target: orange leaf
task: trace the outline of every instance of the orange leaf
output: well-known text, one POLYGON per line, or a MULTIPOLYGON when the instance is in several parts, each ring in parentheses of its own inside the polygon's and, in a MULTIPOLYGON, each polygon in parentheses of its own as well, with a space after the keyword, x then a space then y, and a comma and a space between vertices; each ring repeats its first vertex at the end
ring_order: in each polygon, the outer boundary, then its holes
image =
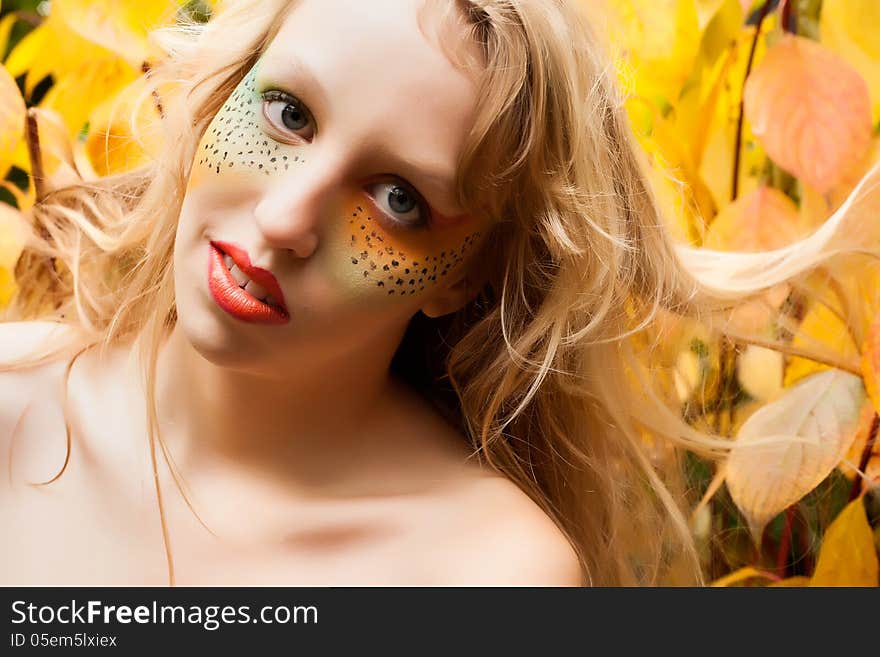
POLYGON ((712 222, 703 244, 705 248, 736 251, 758 251, 780 248, 789 244, 804 236, 808 231, 802 229, 798 209, 795 203, 781 191, 765 186, 761 186, 722 209, 712 222))
POLYGON ((754 133, 761 141, 768 155, 778 164, 822 193, 832 188, 848 169, 863 158, 870 144, 871 130, 871 107, 867 83, 846 61, 822 45, 803 37, 787 34, 769 49, 765 58, 753 71, 746 84, 744 98, 746 114, 754 133))

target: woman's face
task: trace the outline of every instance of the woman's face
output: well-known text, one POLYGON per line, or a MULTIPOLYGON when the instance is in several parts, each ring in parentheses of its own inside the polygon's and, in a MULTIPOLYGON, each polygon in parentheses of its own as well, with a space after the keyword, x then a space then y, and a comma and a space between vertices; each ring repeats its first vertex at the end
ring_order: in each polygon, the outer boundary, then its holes
POLYGON ((423 0, 303 0, 294 7, 266 51, 213 119, 198 147, 179 222, 174 259, 178 318, 191 342, 201 351, 252 364, 323 349, 343 354, 391 339, 398 341, 410 317, 421 309, 431 316, 451 311, 466 300, 460 282, 489 233, 488 221, 470 216, 455 202, 453 183, 456 161, 472 122, 476 99, 475 80, 445 57, 437 39, 453 39, 458 48, 476 48, 459 35, 440 33, 440 23, 425 13, 422 32, 416 19, 423 0), (246 260, 263 271, 248 270, 246 260))

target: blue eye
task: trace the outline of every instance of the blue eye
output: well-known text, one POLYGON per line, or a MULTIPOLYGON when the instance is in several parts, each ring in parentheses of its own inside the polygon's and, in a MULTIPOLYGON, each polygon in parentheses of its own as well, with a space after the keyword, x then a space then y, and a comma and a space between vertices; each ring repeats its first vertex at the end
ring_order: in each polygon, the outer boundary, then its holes
POLYGON ((314 122, 311 114, 302 102, 289 94, 275 90, 270 90, 263 94, 265 116, 276 129, 283 131, 299 132, 311 125, 306 135, 298 135, 309 141, 314 137, 314 122))
POLYGON ((427 204, 417 192, 408 185, 397 182, 379 182, 367 186, 368 192, 380 210, 397 226, 408 228, 423 228, 427 226, 430 215, 427 204))

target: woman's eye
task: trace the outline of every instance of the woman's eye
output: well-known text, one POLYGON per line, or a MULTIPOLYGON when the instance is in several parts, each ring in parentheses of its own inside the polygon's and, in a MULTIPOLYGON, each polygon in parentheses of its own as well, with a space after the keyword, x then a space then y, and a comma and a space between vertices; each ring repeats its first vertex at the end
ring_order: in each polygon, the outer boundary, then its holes
POLYGON ((302 102, 288 94, 278 91, 269 91, 263 94, 264 106, 264 113, 272 125, 279 130, 297 132, 306 130, 306 134, 298 135, 307 140, 311 140, 314 135, 314 122, 310 113, 302 102))
POLYGON ((397 182, 379 182, 367 186, 368 192, 381 211, 389 217, 394 224, 406 228, 422 228, 427 226, 430 214, 427 204, 415 190, 408 186, 397 182))

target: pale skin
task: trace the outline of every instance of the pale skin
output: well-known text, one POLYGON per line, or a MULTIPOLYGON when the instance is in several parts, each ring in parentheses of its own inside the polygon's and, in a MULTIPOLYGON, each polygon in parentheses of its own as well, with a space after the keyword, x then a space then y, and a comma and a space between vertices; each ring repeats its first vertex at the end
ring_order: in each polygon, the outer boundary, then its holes
MULTIPOLYGON (((577 585, 582 582, 574 550, 551 519, 512 482, 471 460, 465 439, 387 370, 409 320, 418 311, 434 317, 455 311, 468 301, 479 283, 476 255, 491 225, 464 213, 452 196, 451 177, 476 104, 476 82, 446 59, 437 42, 439 29, 426 14, 423 33, 416 22, 421 0, 374 0, 368 4, 334 0, 304 0, 289 15, 263 57, 217 117, 205 136, 197 154, 179 223, 174 258, 178 322, 157 363, 157 399, 161 432, 203 525, 184 502, 160 453, 158 467, 177 585, 577 585), (272 270, 283 290, 292 320, 279 327, 244 322, 221 310, 208 292, 206 275, 209 239, 233 241, 247 251, 253 264, 272 270), (420 230, 407 224, 433 218, 420 230)), ((55 475, 64 458, 64 432, 59 403, 64 363, 0 376, 0 466, 4 471, 0 518, 6 537, 0 548, 0 580, 4 584, 168 584, 139 377, 128 351, 118 347, 102 359, 91 351, 76 361, 69 384, 72 450, 65 474, 47 487, 27 486, 55 475)), ((58 328, 40 322, 0 324, 0 359, 15 357, 58 328)))

